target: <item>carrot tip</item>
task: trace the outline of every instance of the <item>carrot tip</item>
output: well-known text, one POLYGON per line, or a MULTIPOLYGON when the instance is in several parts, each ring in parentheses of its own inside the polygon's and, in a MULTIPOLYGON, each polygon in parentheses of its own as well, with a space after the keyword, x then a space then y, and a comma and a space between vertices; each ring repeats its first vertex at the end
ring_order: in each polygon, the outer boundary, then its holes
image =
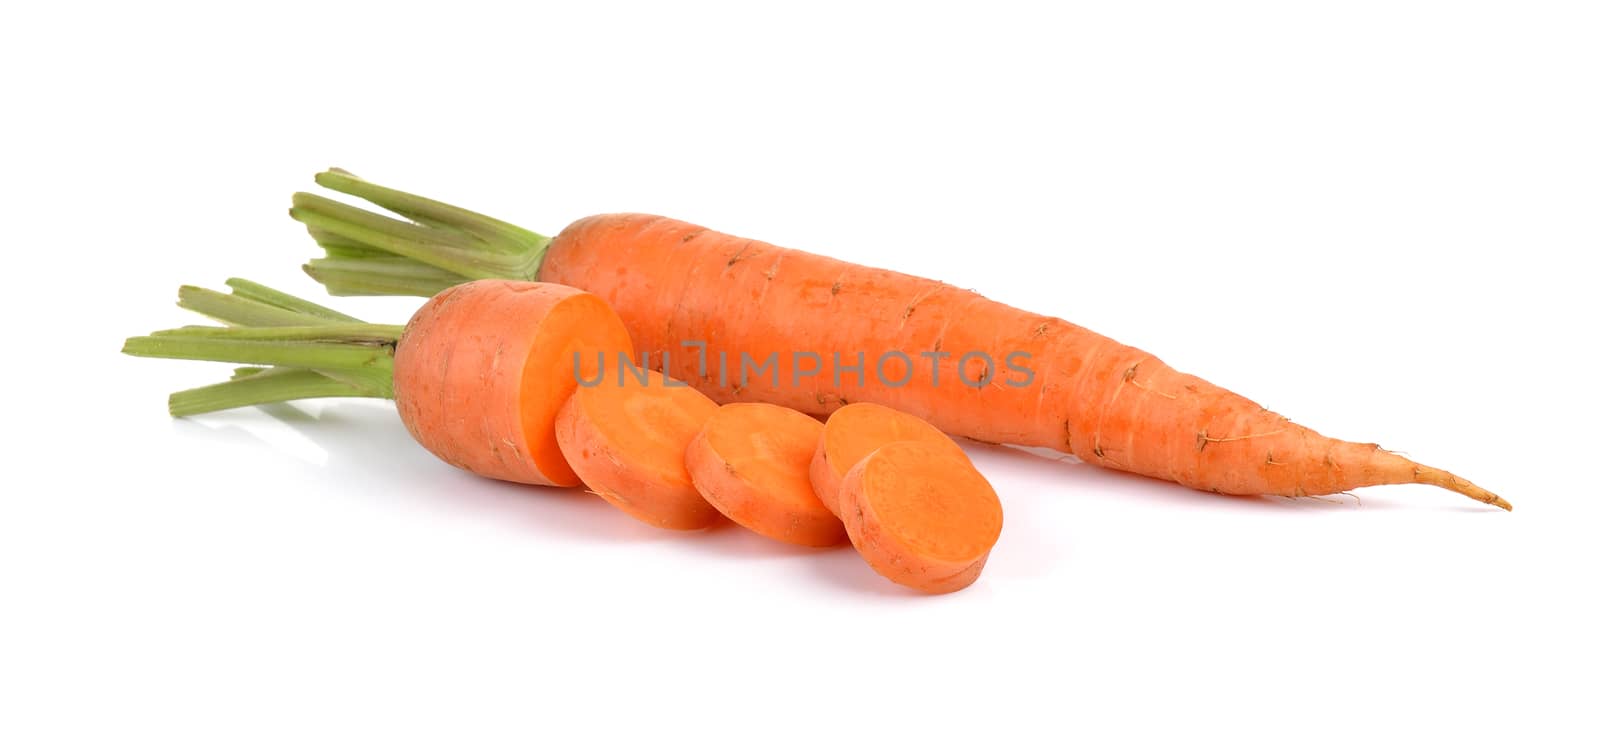
POLYGON ((1482 488, 1467 480, 1445 471, 1425 466, 1416 466, 1415 477, 1417 482, 1433 485, 1467 496, 1481 502, 1509 511, 1513 510, 1511 503, 1494 493, 1482 488))

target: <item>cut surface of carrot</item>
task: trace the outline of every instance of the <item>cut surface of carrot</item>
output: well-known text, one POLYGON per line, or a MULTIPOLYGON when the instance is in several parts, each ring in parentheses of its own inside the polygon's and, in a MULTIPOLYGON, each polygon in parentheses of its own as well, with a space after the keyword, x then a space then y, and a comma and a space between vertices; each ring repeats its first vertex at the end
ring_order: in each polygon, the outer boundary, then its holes
POLYGON ((720 518, 717 511, 696 491, 685 466, 685 451, 707 419, 717 411, 717 405, 698 391, 653 371, 642 372, 643 382, 629 372, 614 372, 595 385, 578 386, 556 417, 555 437, 562 453, 588 488, 629 515, 650 524, 668 529, 689 530, 704 528, 720 518))
POLYGON ((944 593, 963 589, 977 579, 1002 529, 1002 512, 999 499, 988 482, 965 457, 954 456, 947 449, 925 443, 904 441, 884 445, 848 471, 840 489, 842 518, 852 543, 876 572, 897 583, 929 593, 944 593))
POLYGON ((722 406, 706 422, 687 450, 685 461, 694 484, 703 497, 731 520, 766 537, 796 545, 820 547, 842 543, 846 538, 843 523, 820 502, 810 483, 809 466, 823 427, 815 418, 782 406, 758 403, 738 403, 722 406))
POLYGON ((593 375, 601 350, 614 357, 618 347, 632 347, 625 328, 609 307, 593 295, 566 286, 487 280, 458 285, 425 302, 409 322, 394 354, 394 396, 402 419, 416 440, 444 461, 481 475, 524 483, 575 486, 580 481, 558 449, 554 434, 555 415, 577 384, 572 356, 582 352, 583 375, 593 375))
POLYGON ((853 403, 840 408, 830 415, 815 446, 809 469, 811 483, 818 498, 834 514, 839 514, 839 489, 845 474, 870 453, 887 444, 900 441, 916 441, 944 447, 954 454, 966 455, 956 442, 929 423, 910 414, 872 403, 853 403))

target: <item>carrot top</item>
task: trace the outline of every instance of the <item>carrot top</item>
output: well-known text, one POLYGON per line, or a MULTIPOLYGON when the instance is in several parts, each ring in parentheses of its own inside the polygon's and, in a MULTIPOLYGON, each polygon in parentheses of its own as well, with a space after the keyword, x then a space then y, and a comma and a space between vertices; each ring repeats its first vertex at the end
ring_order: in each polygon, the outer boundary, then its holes
POLYGON ((316 183, 328 189, 361 198, 406 218, 399 220, 310 193, 295 193, 290 217, 306 225, 315 241, 323 248, 325 257, 305 264, 304 271, 335 295, 406 295, 429 296, 467 280, 489 278, 532 281, 543 260, 550 238, 509 223, 451 205, 368 182, 344 170, 334 168, 315 176, 316 183))
POLYGON ((176 417, 267 403, 318 397, 365 397, 393 399, 394 348, 404 327, 372 324, 259 284, 237 278, 226 281, 233 291, 227 294, 193 286, 180 287, 178 304, 228 326, 188 326, 126 339, 122 352, 135 356, 245 363, 262 366, 237 368, 229 381, 174 393, 169 398, 169 412, 176 417))

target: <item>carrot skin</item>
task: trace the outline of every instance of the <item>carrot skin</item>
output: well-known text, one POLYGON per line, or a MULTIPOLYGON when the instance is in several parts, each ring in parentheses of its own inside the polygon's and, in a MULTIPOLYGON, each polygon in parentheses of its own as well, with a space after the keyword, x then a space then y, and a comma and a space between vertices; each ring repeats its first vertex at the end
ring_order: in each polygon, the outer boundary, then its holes
POLYGON ((808 468, 809 477, 815 494, 823 505, 837 517, 839 514, 838 495, 843 478, 827 458, 824 436, 819 436, 819 442, 808 468))
MULTIPOLYGON (((1508 510, 1508 502, 1460 478, 1376 447, 1327 438, 1222 387, 1175 370, 1151 355, 1060 319, 1019 310, 947 284, 780 247, 649 214, 610 214, 577 220, 550 242, 538 278, 591 291, 612 305, 626 324, 640 355, 723 403, 760 400, 823 416, 849 402, 874 402, 921 417, 948 433, 987 442, 1046 447, 1074 454, 1088 463, 1176 482, 1191 488, 1229 494, 1296 496, 1327 495, 1369 485, 1418 482, 1434 484, 1508 510), (875 365, 894 351, 913 357, 909 381, 899 388, 881 385, 875 365), (739 377, 742 355, 759 364, 776 355, 777 376, 739 377), (797 352, 819 353, 822 360, 816 374, 803 374, 797 352), (863 354, 865 377, 844 370, 863 354), (920 357, 923 352, 951 353, 936 362, 920 357), (968 352, 988 353, 989 361, 961 357, 968 352), (717 364, 730 363, 725 377, 717 364)), ((891 357, 884 375, 895 380, 904 369, 891 357)))

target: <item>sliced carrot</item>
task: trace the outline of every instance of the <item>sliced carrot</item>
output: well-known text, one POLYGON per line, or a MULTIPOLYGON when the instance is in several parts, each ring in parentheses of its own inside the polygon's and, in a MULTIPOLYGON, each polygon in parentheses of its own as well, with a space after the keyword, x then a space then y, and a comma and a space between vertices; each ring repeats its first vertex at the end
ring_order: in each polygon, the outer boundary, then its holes
POLYGON ((812 417, 782 406, 754 403, 725 404, 710 418, 689 446, 684 460, 696 488, 708 502, 735 522, 769 538, 798 545, 822 547, 841 543, 847 538, 842 523, 820 501, 811 487, 808 464, 824 426, 812 417))
POLYGON ((952 439, 927 422, 913 415, 872 403, 852 403, 837 410, 829 417, 815 446, 809 469, 811 485, 822 503, 835 514, 839 514, 839 490, 845 474, 870 453, 887 444, 900 441, 918 441, 942 447, 965 458, 965 453, 952 439))
POLYGON ((704 424, 719 408, 708 397, 682 383, 650 370, 642 383, 630 372, 620 372, 621 378, 609 377, 592 386, 579 386, 556 417, 555 437, 563 454, 586 486, 608 502, 641 521, 664 528, 684 530, 702 529, 718 519, 718 513, 695 489, 685 465, 685 450, 704 424))
POLYGON ((903 440, 883 446, 858 463, 845 475, 840 494, 843 520, 852 543, 876 572, 899 584, 930 593, 945 593, 963 589, 977 579, 1002 529, 1002 510, 996 493, 968 459, 940 446, 903 440))
POLYGON ((139 356, 221 361, 267 366, 238 369, 233 380, 172 394, 168 408, 174 416, 314 397, 393 397, 401 420, 417 442, 445 462, 480 475, 520 483, 576 486, 580 481, 561 454, 554 435, 555 415, 582 379, 592 380, 604 353, 613 358, 633 347, 618 315, 594 295, 558 284, 492 280, 467 282, 443 291, 424 304, 404 327, 368 323, 250 281, 231 278, 232 294, 191 287, 180 288, 180 305, 224 323, 225 327, 184 327, 128 339, 123 352, 139 356))
POLYGON ((428 300, 411 319, 394 353, 394 395, 401 418, 415 439, 442 460, 478 474, 511 481, 576 487, 580 480, 560 451, 555 436, 556 413, 577 387, 579 377, 595 374, 602 351, 610 358, 631 345, 625 328, 605 303, 585 292, 559 285, 487 280, 458 285, 428 300), (574 354, 582 369, 575 373, 574 354))

